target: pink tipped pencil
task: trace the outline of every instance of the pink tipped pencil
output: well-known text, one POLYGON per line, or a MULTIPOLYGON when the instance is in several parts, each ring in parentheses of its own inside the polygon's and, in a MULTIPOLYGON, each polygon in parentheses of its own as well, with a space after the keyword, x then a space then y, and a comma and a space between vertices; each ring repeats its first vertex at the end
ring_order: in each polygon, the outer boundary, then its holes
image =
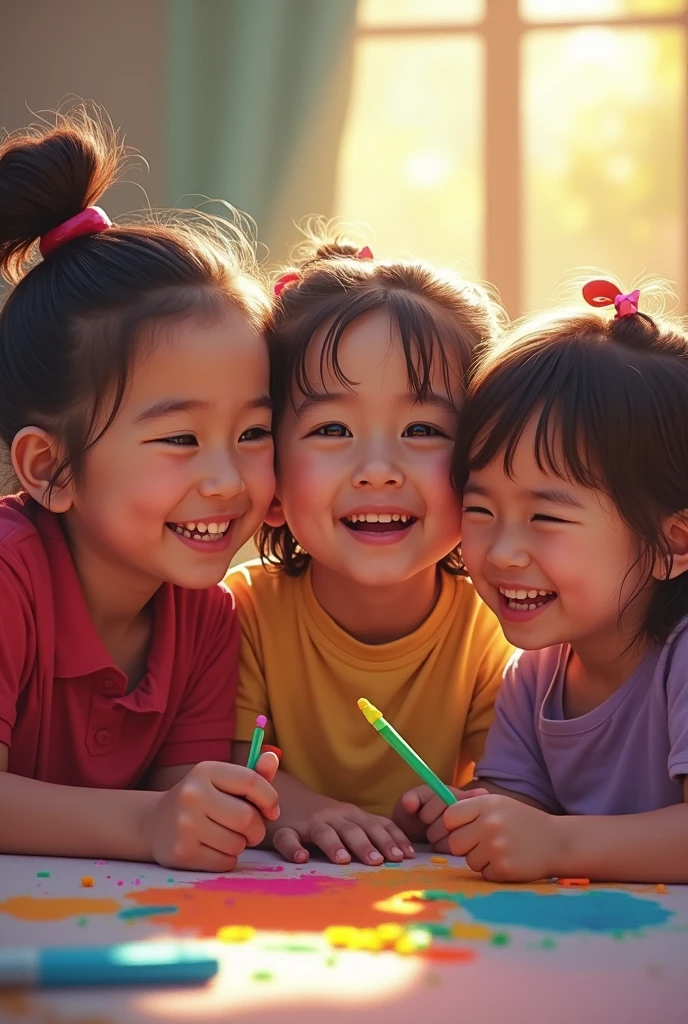
POLYGON ((260 756, 264 735, 264 731, 267 721, 265 715, 259 715, 256 720, 256 725, 253 735, 247 765, 248 769, 255 769, 256 764, 260 756))

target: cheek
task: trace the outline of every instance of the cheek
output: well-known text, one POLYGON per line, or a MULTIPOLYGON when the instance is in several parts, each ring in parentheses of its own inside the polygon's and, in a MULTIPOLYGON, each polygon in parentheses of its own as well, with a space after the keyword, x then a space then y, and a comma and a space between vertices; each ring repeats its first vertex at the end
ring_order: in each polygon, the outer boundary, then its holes
POLYGON ((254 505, 268 505, 274 496, 275 490, 274 455, 270 449, 264 452, 247 458, 242 469, 242 477, 254 505))
POLYGON ((325 453, 297 452, 292 451, 279 456, 277 475, 279 492, 284 505, 294 504, 302 506, 312 501, 316 501, 331 492, 333 479, 339 477, 336 471, 335 460, 327 457, 325 453))

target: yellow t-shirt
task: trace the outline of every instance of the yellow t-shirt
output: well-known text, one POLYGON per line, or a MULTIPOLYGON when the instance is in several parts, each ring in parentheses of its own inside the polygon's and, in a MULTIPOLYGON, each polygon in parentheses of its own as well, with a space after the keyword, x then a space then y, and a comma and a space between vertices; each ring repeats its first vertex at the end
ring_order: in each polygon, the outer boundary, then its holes
POLYGON ((493 613, 481 601, 469 580, 442 572, 442 587, 437 604, 425 622, 412 634, 380 646, 360 642, 341 629, 318 603, 312 589, 310 568, 298 578, 266 570, 257 560, 232 569, 225 580, 235 595, 242 631, 235 739, 250 741, 258 714, 269 717, 265 740, 282 749, 281 767, 315 791, 375 813, 389 815, 398 796, 421 781, 364 718, 357 706, 358 697, 367 697, 446 784, 462 784, 472 763, 481 757, 504 665, 512 652, 493 613))

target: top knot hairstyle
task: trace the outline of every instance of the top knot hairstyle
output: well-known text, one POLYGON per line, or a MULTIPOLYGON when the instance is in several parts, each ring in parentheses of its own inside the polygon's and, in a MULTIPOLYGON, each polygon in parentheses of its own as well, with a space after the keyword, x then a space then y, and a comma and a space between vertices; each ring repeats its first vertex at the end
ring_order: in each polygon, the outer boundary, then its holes
POLYGON ((112 423, 124 397, 133 361, 148 324, 194 317, 213 319, 229 304, 240 309, 260 331, 269 327, 271 304, 256 279, 253 251, 241 228, 203 215, 154 217, 65 240, 39 263, 38 240, 95 203, 116 180, 128 156, 120 137, 100 108, 81 105, 65 115, 58 115, 54 124, 15 133, 0 143, 0 273, 13 287, 0 311, 0 441, 9 449, 17 432, 30 423, 54 434, 63 444, 64 457, 50 484, 80 478, 85 455, 112 423))
MULTIPOLYGON (((344 376, 337 357, 344 332, 361 316, 373 310, 386 309, 399 337, 405 357, 410 389, 421 401, 429 395, 434 367, 438 364, 449 392, 455 384, 457 369, 462 386, 478 350, 490 345, 500 336, 504 313, 483 288, 463 280, 459 275, 420 261, 384 261, 374 259, 370 248, 361 248, 342 237, 326 237, 326 226, 318 223, 316 232, 301 248, 299 261, 278 279, 275 289, 278 296, 273 327, 270 332, 273 418, 277 431, 288 403, 294 403, 299 393, 308 398, 316 390, 306 371, 307 354, 312 338, 322 328, 325 332, 320 363, 321 373, 327 368, 345 389, 357 384, 344 376)), ((286 526, 275 527, 263 524, 256 539, 264 563, 279 566, 291 575, 301 575, 310 560, 286 526)), ((452 552, 439 564, 449 572, 464 573, 459 553, 452 552)))
MULTIPOLYGON (((471 470, 484 468, 500 456, 506 473, 512 474, 515 449, 531 416, 537 417, 534 455, 540 470, 607 493, 638 542, 637 559, 645 574, 642 586, 652 582, 652 569, 659 564, 668 574, 672 558, 662 529, 667 518, 688 509, 688 333, 681 323, 657 320, 628 306, 629 297, 618 292, 617 314, 611 321, 604 313, 562 313, 532 319, 515 327, 497 348, 489 352, 473 374, 460 418, 454 464, 455 484, 462 491, 471 470)), ((688 574, 656 582, 643 632, 650 639, 662 644, 680 619, 688 613, 688 574)))

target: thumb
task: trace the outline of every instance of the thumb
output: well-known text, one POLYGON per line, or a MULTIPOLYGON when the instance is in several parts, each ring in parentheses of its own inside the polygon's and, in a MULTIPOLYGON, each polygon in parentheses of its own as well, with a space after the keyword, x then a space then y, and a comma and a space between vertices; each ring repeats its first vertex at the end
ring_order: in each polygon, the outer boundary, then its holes
POLYGON ((279 768, 279 761, 275 753, 271 752, 264 752, 260 757, 257 762, 254 770, 264 778, 267 782, 272 782, 279 768))

